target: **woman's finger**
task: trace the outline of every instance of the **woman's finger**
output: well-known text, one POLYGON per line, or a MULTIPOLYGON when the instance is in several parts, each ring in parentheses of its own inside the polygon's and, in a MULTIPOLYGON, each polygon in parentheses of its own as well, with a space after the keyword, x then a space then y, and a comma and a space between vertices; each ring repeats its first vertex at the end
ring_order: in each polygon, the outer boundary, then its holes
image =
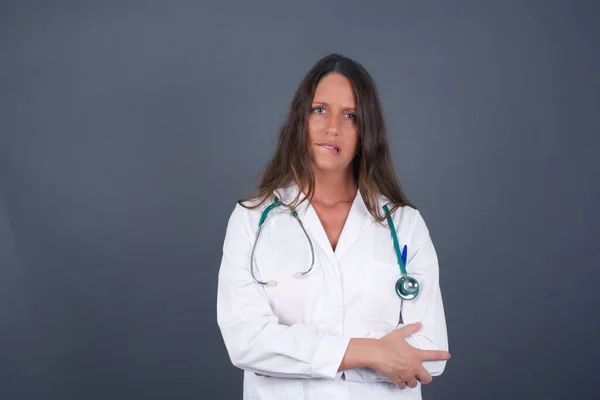
POLYGON ((449 352, 441 350, 419 350, 422 361, 430 361, 447 360, 451 357, 449 352))
POLYGON ((417 381, 415 377, 414 377, 412 378, 411 378, 406 381, 406 385, 411 388, 415 388, 417 385, 417 381))
POLYGON ((419 381, 423 384, 428 384, 432 382, 432 377, 430 373, 422 366, 417 370, 416 378, 419 381))
POLYGON ((405 389, 406 387, 406 382, 405 382, 401 380, 400 380, 396 382, 396 386, 400 389, 405 389))

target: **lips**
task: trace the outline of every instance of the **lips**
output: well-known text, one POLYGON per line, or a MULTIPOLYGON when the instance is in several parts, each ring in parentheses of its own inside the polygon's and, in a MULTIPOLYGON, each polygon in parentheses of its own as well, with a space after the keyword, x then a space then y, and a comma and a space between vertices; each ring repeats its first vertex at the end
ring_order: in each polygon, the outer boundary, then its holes
POLYGON ((327 150, 333 154, 338 155, 340 154, 341 150, 341 149, 338 145, 334 143, 329 142, 327 143, 317 143, 316 145, 322 148, 327 150))

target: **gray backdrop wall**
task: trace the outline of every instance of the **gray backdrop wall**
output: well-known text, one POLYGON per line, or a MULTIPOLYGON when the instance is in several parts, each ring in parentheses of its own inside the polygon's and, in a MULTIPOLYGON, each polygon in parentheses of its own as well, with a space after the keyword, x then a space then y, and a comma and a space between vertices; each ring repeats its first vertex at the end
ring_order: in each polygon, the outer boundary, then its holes
POLYGON ((231 366, 217 327, 215 312, 216 280, 227 219, 237 199, 246 195, 274 147, 277 130, 300 78, 320 57, 335 51, 357 59, 373 74, 381 93, 396 168, 407 192, 427 220, 439 257, 452 357, 444 374, 424 389, 425 399, 531 399, 598 398, 599 382, 600 233, 598 208, 600 105, 598 1, 278 2, 119 1, 1 1, 0 16, 0 399, 240 399, 242 372, 231 366))

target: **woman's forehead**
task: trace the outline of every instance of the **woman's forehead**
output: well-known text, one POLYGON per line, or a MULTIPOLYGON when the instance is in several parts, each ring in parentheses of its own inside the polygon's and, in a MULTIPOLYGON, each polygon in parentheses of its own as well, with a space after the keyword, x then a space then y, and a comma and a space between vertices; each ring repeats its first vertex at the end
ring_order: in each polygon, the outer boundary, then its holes
POLYGON ((323 78, 316 87, 315 94, 313 100, 314 103, 318 103, 329 104, 334 103, 339 104, 343 107, 348 108, 354 108, 355 106, 354 93, 353 88, 349 80, 343 75, 335 73, 323 78))

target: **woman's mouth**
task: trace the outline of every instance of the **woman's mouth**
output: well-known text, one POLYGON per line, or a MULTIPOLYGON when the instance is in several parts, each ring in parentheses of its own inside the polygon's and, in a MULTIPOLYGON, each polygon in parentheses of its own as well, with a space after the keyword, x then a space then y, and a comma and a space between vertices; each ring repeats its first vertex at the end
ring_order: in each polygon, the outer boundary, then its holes
POLYGON ((341 153, 341 149, 340 148, 337 144, 333 143, 317 143, 317 146, 327 150, 333 154, 338 155, 341 153))

